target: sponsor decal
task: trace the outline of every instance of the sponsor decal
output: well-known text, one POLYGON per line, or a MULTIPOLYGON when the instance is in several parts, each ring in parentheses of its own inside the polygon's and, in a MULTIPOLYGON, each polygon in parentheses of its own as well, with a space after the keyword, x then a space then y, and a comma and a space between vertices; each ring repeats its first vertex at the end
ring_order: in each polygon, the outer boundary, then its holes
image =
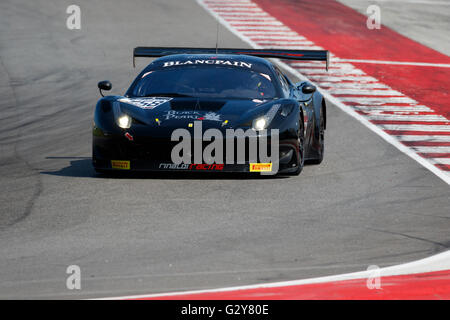
POLYGON ((272 170, 272 163, 250 163, 250 172, 271 172, 272 170))
POLYGON ((133 105, 142 109, 153 109, 159 106, 160 105, 172 100, 172 98, 158 97, 152 97, 148 98, 125 98, 118 100, 121 102, 133 105))
POLYGON ((163 67, 179 66, 184 65, 200 65, 198 64, 207 65, 225 65, 239 67, 251 68, 253 64, 240 61, 219 60, 215 59, 202 60, 196 59, 197 60, 177 61, 172 61, 164 62, 163 67))
POLYGON ((120 160, 111 160, 111 166, 113 169, 117 169, 128 170, 130 169, 130 161, 120 160))
POLYGON ((182 163, 178 164, 170 163, 160 163, 159 166, 160 169, 182 170, 196 170, 217 171, 222 171, 224 167, 224 164, 202 164, 204 163, 198 164, 192 164, 182 163))
POLYGON ((134 139, 132 135, 130 133, 126 132, 124 136, 130 141, 133 141, 134 139))
POLYGON ((165 116, 165 120, 176 119, 181 119, 207 121, 215 121, 222 122, 221 115, 214 112, 209 112, 202 114, 201 112, 197 111, 179 111, 171 110, 166 112, 165 116))
POLYGON ((224 167, 224 164, 217 164, 213 163, 215 164, 190 164, 189 167, 190 170, 201 170, 218 171, 222 171, 224 167))
POLYGON ((182 163, 178 164, 170 163, 160 163, 159 166, 160 169, 164 169, 179 170, 188 170, 189 168, 189 164, 182 163))

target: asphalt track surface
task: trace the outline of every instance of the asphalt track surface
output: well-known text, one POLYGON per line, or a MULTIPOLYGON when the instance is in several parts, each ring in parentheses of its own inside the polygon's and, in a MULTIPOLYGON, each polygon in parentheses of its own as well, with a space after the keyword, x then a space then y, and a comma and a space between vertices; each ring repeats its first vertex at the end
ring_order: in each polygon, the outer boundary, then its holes
MULTIPOLYGON (((81 2, 82 30, 75 31, 66 29, 66 9, 72 1, 41 1, 7 0, 0 3, 0 173, 2 190, 0 197, 0 298, 86 298, 200 289, 298 279, 364 270, 370 265, 386 266, 423 258, 449 248, 450 206, 448 185, 433 174, 346 114, 331 105, 328 109, 328 124, 325 161, 320 166, 307 166, 299 177, 251 178, 239 175, 154 175, 108 178, 96 175, 90 164, 92 119, 95 103, 99 96, 96 83, 107 78, 113 82, 113 93, 122 94, 135 76, 148 61, 139 60, 136 69, 132 68, 131 58, 132 48, 142 45, 215 46, 216 21, 193 1, 149 1, 139 0, 113 3, 109 1, 81 2), (71 291, 66 288, 66 268, 70 265, 81 266, 82 289, 71 291)), ((433 38, 428 31, 407 34, 423 44, 435 41, 434 48, 448 54, 440 36, 433 38)), ((222 27, 219 44, 224 47, 249 47, 222 27)), ((448 34, 448 30, 438 29, 446 24, 437 16, 424 28, 448 34)), ((410 19, 424 22, 408 4, 410 19)), ((383 23, 396 24, 394 16, 383 23)), ((436 12, 444 9, 434 5, 436 12)))

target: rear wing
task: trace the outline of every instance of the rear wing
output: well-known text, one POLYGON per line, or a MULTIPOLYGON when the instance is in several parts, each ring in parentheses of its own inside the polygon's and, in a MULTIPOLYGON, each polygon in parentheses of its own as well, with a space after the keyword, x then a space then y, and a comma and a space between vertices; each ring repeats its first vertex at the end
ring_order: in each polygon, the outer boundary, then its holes
POLYGON ((159 57, 177 54, 236 54, 247 55, 266 58, 275 58, 295 60, 305 60, 326 61, 326 70, 328 70, 329 64, 329 51, 325 50, 295 50, 273 49, 247 49, 225 48, 193 48, 171 47, 136 47, 133 51, 133 65, 135 68, 135 57, 159 57))

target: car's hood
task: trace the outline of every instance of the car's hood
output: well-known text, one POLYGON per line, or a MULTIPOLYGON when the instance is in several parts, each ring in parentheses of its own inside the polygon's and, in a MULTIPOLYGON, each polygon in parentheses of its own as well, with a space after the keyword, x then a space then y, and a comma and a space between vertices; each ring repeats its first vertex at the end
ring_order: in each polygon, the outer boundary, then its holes
POLYGON ((262 115, 268 110, 275 100, 223 99, 189 98, 150 97, 148 98, 123 98, 119 99, 121 110, 137 120, 150 125, 157 125, 165 127, 184 127, 186 123, 197 121, 202 121, 205 127, 220 127, 227 123, 227 127, 238 127, 246 124, 257 116, 262 115))

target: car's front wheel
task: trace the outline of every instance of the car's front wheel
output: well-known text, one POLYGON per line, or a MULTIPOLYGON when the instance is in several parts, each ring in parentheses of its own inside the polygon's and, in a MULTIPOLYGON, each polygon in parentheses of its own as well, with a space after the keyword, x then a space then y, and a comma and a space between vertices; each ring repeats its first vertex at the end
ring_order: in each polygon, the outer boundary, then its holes
POLYGON ((299 175, 303 169, 305 160, 304 157, 304 125, 302 119, 299 119, 299 123, 298 142, 298 146, 297 163, 297 167, 295 171, 291 172, 292 175, 299 175))

